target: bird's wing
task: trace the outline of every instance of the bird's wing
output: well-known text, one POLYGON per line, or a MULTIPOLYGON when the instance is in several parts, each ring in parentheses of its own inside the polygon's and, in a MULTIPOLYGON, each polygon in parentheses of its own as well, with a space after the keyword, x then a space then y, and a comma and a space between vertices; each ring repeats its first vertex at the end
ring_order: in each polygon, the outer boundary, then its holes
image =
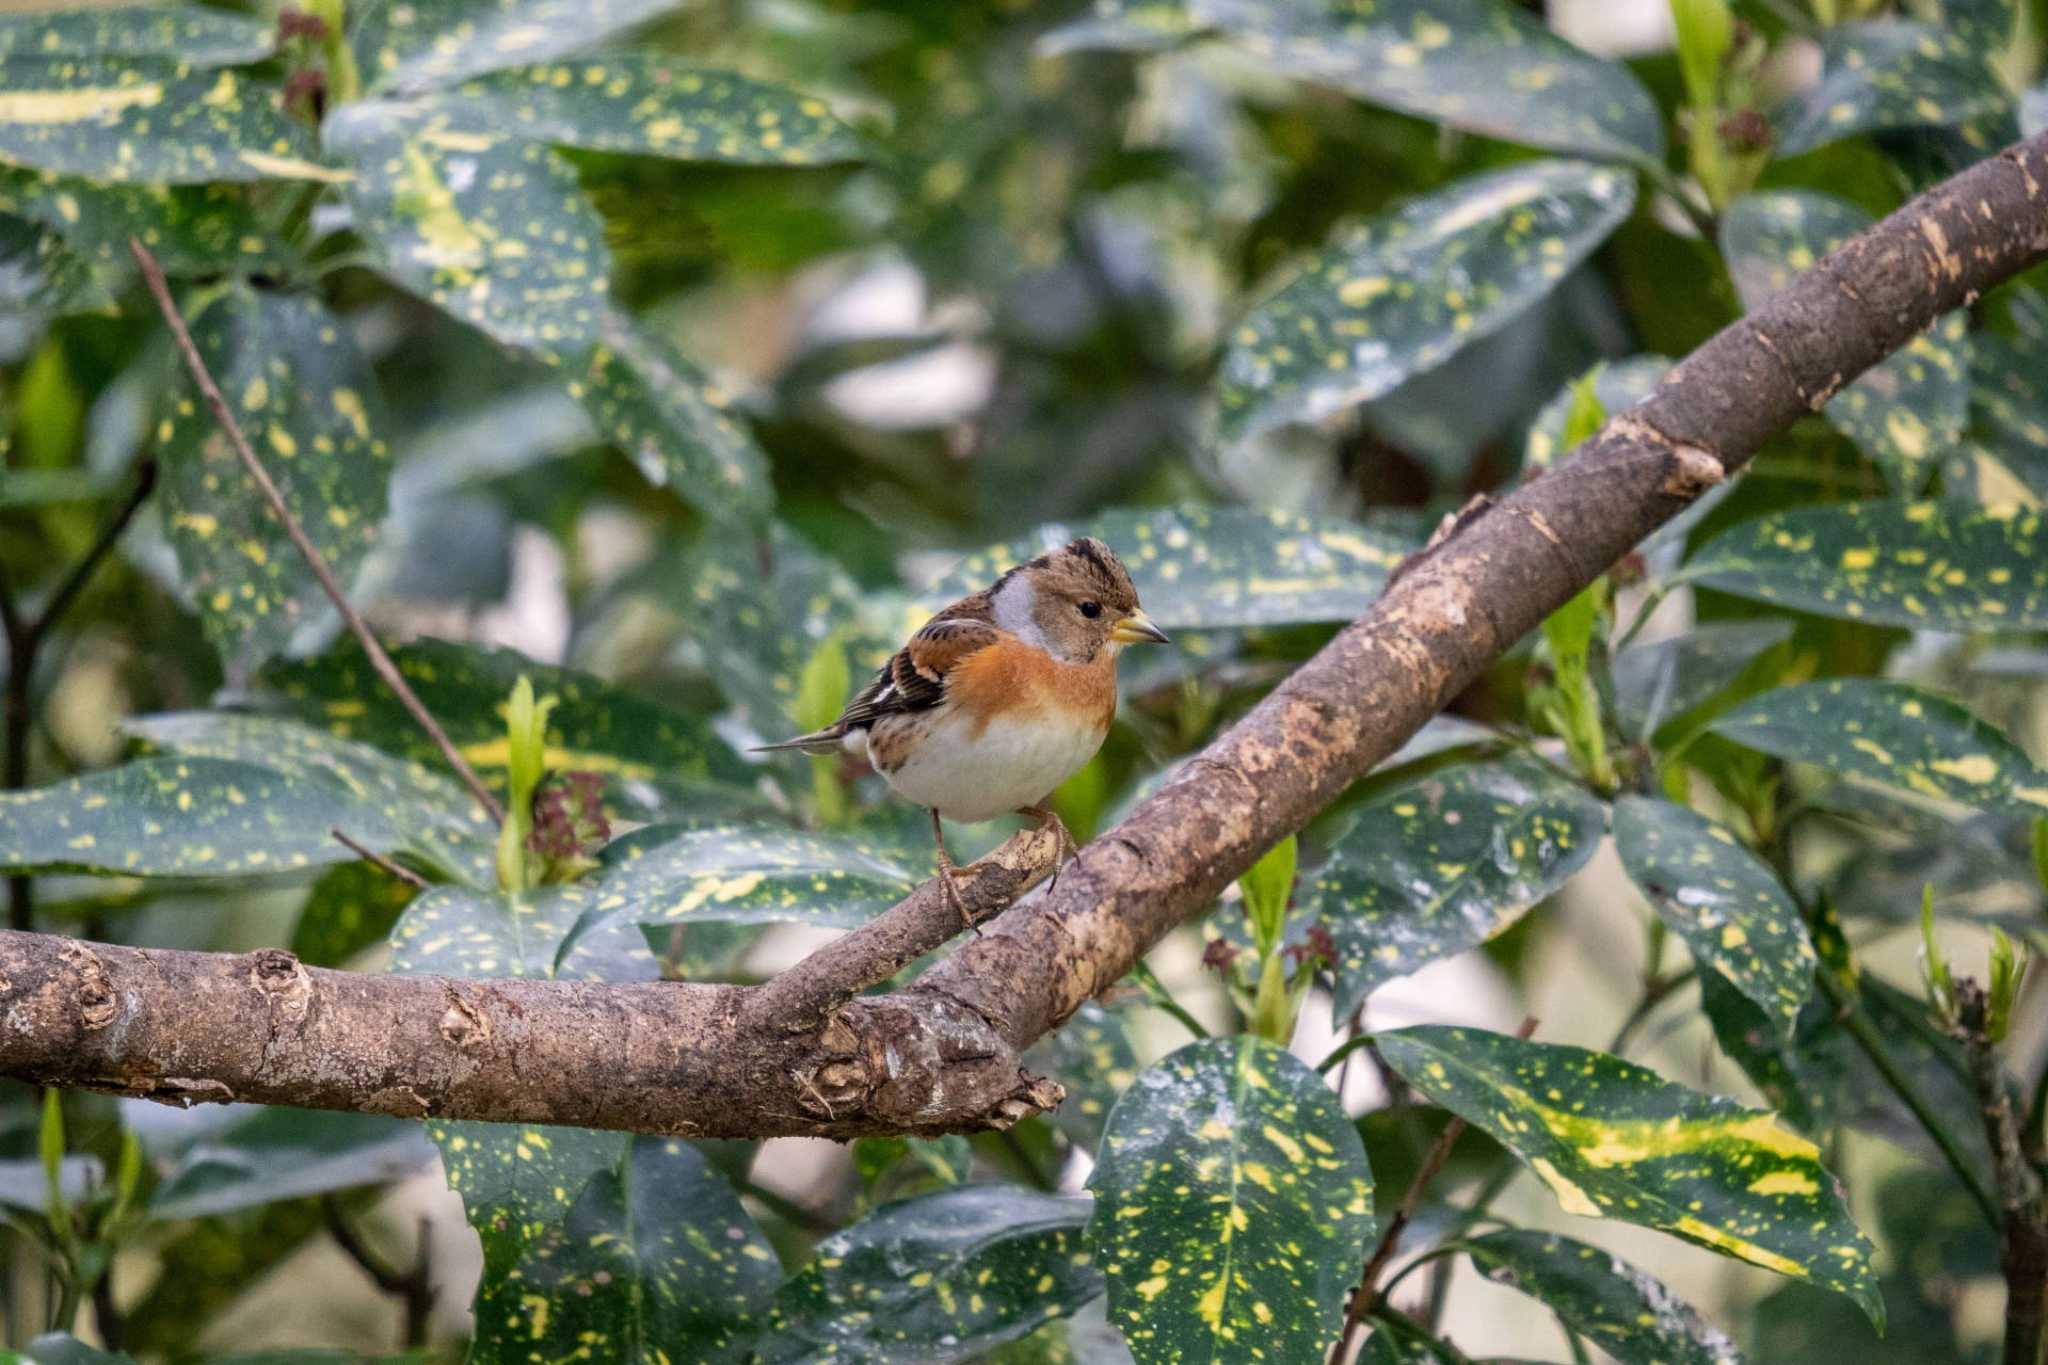
POLYGON ((962 660, 1004 639, 1006 634, 991 622, 971 614, 951 615, 962 603, 933 619, 918 631, 848 706, 836 726, 841 732, 870 725, 885 716, 925 710, 938 705, 946 696, 946 678, 962 660))

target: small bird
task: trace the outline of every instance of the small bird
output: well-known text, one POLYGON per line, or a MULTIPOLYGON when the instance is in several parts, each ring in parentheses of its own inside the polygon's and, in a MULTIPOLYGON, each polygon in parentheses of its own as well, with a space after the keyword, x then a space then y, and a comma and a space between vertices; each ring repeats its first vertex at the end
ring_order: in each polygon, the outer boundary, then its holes
POLYGON ((971 923, 953 880, 962 873, 946 849, 940 817, 975 824, 1009 812, 1034 817, 1057 834, 1062 864, 1079 850, 1046 798, 1093 757, 1107 736, 1116 707, 1116 661, 1125 644, 1169 641, 1142 611, 1131 577, 1111 549, 1099 539, 1082 538, 1011 569, 992 585, 943 609, 913 635, 830 726, 762 749, 828 753, 841 749, 865 757, 894 792, 929 810, 943 889, 952 905, 971 923))

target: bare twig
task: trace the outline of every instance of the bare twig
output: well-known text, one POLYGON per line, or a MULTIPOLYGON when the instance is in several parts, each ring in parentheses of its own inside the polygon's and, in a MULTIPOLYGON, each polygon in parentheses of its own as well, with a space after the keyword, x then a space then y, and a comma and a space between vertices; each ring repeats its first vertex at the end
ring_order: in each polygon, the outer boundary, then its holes
POLYGON ((337 827, 331 827, 330 832, 337 841, 364 860, 369 862, 388 874, 421 890, 429 889, 429 884, 424 878, 365 846, 337 827))
POLYGON ((264 499, 365 651, 373 668, 435 745, 493 823, 503 824, 504 812, 500 803, 409 686, 359 612, 352 605, 327 564, 285 502, 281 492, 254 451, 209 372, 172 297, 161 267, 140 240, 131 236, 128 244, 150 291, 172 334, 189 373, 264 499))
POLYGON ((1993 1156, 1999 1212, 2001 1267, 2007 1286, 2003 1356, 2004 1365, 2041 1365, 2048 1342, 2048 1210, 2040 1178, 2026 1159, 1997 1047, 1987 1030, 1987 995, 1982 985, 1968 977, 1955 981, 1956 1025, 1954 1032, 1964 1049, 1983 1128, 1993 1156))
POLYGON ((333 1194, 322 1195, 321 1204, 328 1231, 338 1246, 382 1291, 403 1301, 406 1316, 404 1342, 408 1348, 424 1345, 436 1293, 432 1281, 430 1221, 422 1216, 418 1221, 418 1251, 414 1264, 403 1272, 393 1267, 364 1242, 333 1194))

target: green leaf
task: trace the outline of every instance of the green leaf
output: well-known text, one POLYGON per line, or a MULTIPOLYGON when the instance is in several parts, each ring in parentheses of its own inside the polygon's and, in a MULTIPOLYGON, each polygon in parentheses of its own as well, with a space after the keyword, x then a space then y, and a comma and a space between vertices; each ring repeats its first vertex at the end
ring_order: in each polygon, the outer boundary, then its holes
POLYGON ((359 64, 374 89, 420 90, 451 84, 471 75, 544 61, 596 44, 613 35, 680 6, 682 0, 414 0, 410 4, 367 5, 354 38, 359 64))
POLYGON ((1066 1087, 1067 1098, 1052 1115, 1053 1121, 1072 1143, 1092 1152, 1098 1149, 1112 1105, 1140 1072, 1139 1060, 1122 1017, 1091 1001, 1083 1004, 1071 1019, 1026 1054, 1026 1065, 1047 1072, 1066 1087))
POLYGON ((819 1243, 817 1257, 781 1289, 770 1334, 759 1343, 762 1365, 829 1359, 917 1362, 967 1361, 1069 1313, 1102 1293, 1102 1280, 1083 1245, 1082 1230, 1091 1213, 1088 1201, 1040 1194, 1012 1186, 958 1186, 891 1204, 819 1243))
MULTIPOLYGON (((1608 416, 1619 413, 1652 393, 1673 364, 1668 358, 1650 353, 1600 364, 1593 373, 1593 393, 1608 416)), ((1576 386, 1568 386, 1543 406, 1532 421, 1524 444, 1524 471, 1555 469, 1571 447, 1566 438, 1567 423, 1575 402, 1576 386)))
POLYGON ((1667 720, 1682 715, 1705 702, 1737 681, 1762 654, 1790 637, 1795 626, 1787 619, 1715 622, 1700 625, 1674 638, 1626 648, 1614 657, 1611 664, 1617 718, 1625 732, 1646 738, 1667 720))
POLYGON ((1255 929, 1255 938, 1262 953, 1269 953, 1278 947, 1294 886, 1297 864, 1297 844, 1293 835, 1289 835, 1266 852, 1238 881, 1245 911, 1255 929))
POLYGON ((1359 811, 1355 825, 1335 846, 1332 858, 1301 894, 1302 905, 1315 908, 1340 950, 1332 1009, 1344 1019, 1378 986, 1486 941, 1567 882, 1596 852, 1604 829, 1605 809, 1586 787, 1548 767, 1524 758, 1446 768, 1375 799, 1359 811))
POLYGON ((0 16, 0 60, 17 57, 172 58, 198 68, 249 64, 272 54, 275 27, 245 15, 188 4, 169 5, 89 6, 0 16))
POLYGON ((11 163, 104 181, 171 184, 278 179, 336 182, 345 175, 319 163, 309 130, 283 111, 280 90, 232 70, 201 70, 166 57, 58 56, 16 55, 0 59, 0 157, 11 163))
POLYGON ((2024 492, 2007 492, 2006 497, 2048 502, 2048 372, 2048 346, 2038 340, 2015 340, 1985 330, 1972 335, 1970 347, 1973 410, 1994 452, 2024 486, 2024 492))
POLYGON ((1672 0, 1670 8, 1674 21, 1680 63, 1688 101, 1698 111, 1718 111, 1724 65, 1734 41, 1734 20, 1727 0, 1672 0))
MULTIPOLYGON (((192 323, 192 338, 286 504, 344 586, 369 554, 385 511, 390 463, 380 396, 368 364, 354 349, 345 324, 314 298, 233 285, 221 292, 192 323)), ((327 602, 314 574, 264 500, 189 377, 183 377, 159 428, 168 534, 206 629, 232 674, 282 651, 302 624, 327 602)))
POLYGON ((366 861, 354 861, 331 868, 315 884, 300 913, 288 948, 309 966, 340 967, 362 951, 385 940, 397 918, 414 895, 417 888, 366 861))
POLYGON ((602 222, 564 158, 544 144, 523 141, 507 134, 449 130, 445 115, 410 104, 360 102, 343 107, 326 125, 327 144, 354 167, 348 194, 355 225, 388 278, 498 341, 551 362, 567 361, 598 341, 609 294, 611 263, 602 222))
POLYGON ((1347 1291, 1355 1284, 1357 1253, 1374 1231, 1371 1173, 1357 1132, 1322 1079, 1281 1048, 1251 1036, 1208 1039, 1183 1047, 1142 1074, 1117 1102, 1089 1184, 1097 1199, 1088 1238, 1109 1284, 1109 1312, 1140 1365, 1171 1361, 1244 1359, 1254 1344, 1278 1360, 1319 1360, 1337 1333, 1347 1291))
MULTIPOLYGON (((1969 393, 1967 317, 1960 310, 1945 316, 1829 400, 1821 410, 1829 422, 1856 443, 1880 467, 1895 490, 1908 494, 1920 492, 1937 460, 1960 440, 1967 421, 1969 393)), ((1750 311, 1849 238, 1872 224, 1869 214, 1845 200, 1806 190, 1747 194, 1730 205, 1721 223, 1721 244, 1742 301, 1750 311)))
POLYGON ((1800 507, 1732 527, 1701 549, 1687 566, 1685 577, 1722 591, 1826 616, 1874 624, 1956 632, 2048 629, 2048 556, 2041 553, 2042 512, 2008 503, 1984 508, 1960 501, 1859 501, 1800 507))
POLYGON ((117 311, 115 300, 91 262, 56 233, 23 219, 0 216, 0 312, 61 316, 88 313, 110 314, 117 311))
POLYGON ((1817 960, 1799 911, 1777 876, 1724 827, 1676 804, 1648 797, 1626 796, 1615 803, 1613 814, 1614 846, 1629 877, 1652 903, 1663 921, 1684 940, 1699 965, 1719 972, 1776 1021, 1788 1036, 1810 994, 1817 960))
POLYGON ((1374 1035, 1385 1062, 1423 1094, 1514 1150, 1552 1189, 1567 1212, 1658 1227, 1713 1250, 1846 1294, 1882 1329, 1883 1308, 1870 1259, 1871 1247, 1851 1219, 1834 1176, 1822 1167, 1815 1145, 1777 1126, 1770 1114, 1667 1082, 1648 1070, 1601 1053, 1466 1029, 1425 1026, 1374 1035))
POLYGON ((591 1359, 642 1365, 715 1359, 743 1333, 746 1320, 769 1304, 781 1279, 778 1259, 731 1189, 694 1147, 675 1138, 636 1139, 621 1169, 597 1172, 562 1222, 541 1233, 502 1277, 485 1276, 476 1301, 477 1326, 472 1360, 591 1359))
POLYGON ((466 977, 555 977, 561 947, 580 917, 597 902, 594 890, 581 884, 563 884, 511 895, 454 886, 435 887, 412 901, 392 931, 390 939, 393 971, 466 977))
POLYGON ((1528 1229, 1507 1229, 1474 1239, 1465 1248, 1475 1267, 1490 1279, 1529 1294, 1606 1353, 1620 1360, 1660 1361, 1672 1365, 1733 1365, 1741 1359, 1733 1342, 1659 1280, 1599 1248, 1561 1236, 1528 1229))
POLYGON ((418 1172, 434 1160, 434 1150, 417 1124, 383 1115, 317 1112, 283 1107, 261 1107, 187 1148, 156 1187, 149 1203, 149 1216, 158 1221, 212 1216, 274 1202, 397 1180, 418 1172))
POLYGON ((1933 126, 1959 127, 2008 110, 2008 98, 1986 60, 1986 50, 1956 31, 1913 22, 1879 21, 1838 25, 1822 34, 1824 61, 1822 82, 1778 116, 1780 155, 1794 155, 1861 132, 1933 126))
POLYGON ((967 556, 921 597, 932 609, 988 586, 1002 571, 1085 534, 1109 544, 1130 570, 1148 615, 1167 630, 1206 629, 1347 620, 1362 614, 1378 595, 1388 575, 1416 545, 1333 519, 1243 508, 1116 509, 1079 522, 1040 526, 1028 540, 1000 545, 967 556))
POLYGON ((1779 689, 1756 697, 1715 720, 1710 729, 1729 740, 1760 751, 1939 800, 2032 818, 2048 808, 2048 776, 2003 733, 1948 698, 1905 683, 1860 679, 1840 679, 1779 689))
POLYGON ((1837 1121, 1844 1083, 1852 1067, 1851 1043, 1833 1019, 1832 1006, 1818 996, 1802 1011, 1793 1037, 1787 1038, 1777 1020, 1743 995, 1728 979, 1717 972, 1700 973, 1701 1002, 1721 1052, 1740 1068, 1785 1122, 1812 1138, 1828 1137, 1837 1121))
POLYGON ((102 272, 124 280, 133 268, 127 244, 130 235, 140 236, 170 276, 218 274, 228 270, 261 271, 282 269, 290 259, 287 249, 254 211, 243 186, 111 185, 24 168, 0 167, 0 211, 32 220, 60 237, 102 272))
POLYGON ((1635 199, 1635 179, 1621 170, 1578 162, 1536 160, 1469 177, 1355 228, 1308 261, 1285 286, 1259 303, 1235 330, 1221 364, 1217 390, 1223 434, 1238 440, 1287 422, 1312 423, 1384 394, 1510 321, 1551 290, 1628 216, 1635 199))
POLYGON ((106 497, 114 485, 110 480, 89 470, 77 468, 49 469, 12 467, 0 465, 0 510, 30 508, 66 503, 94 502, 106 497))
POLYGON ((343 788, 317 774, 287 774, 246 763, 195 757, 151 758, 33 790, 0 793, 0 866, 21 872, 66 870, 140 876, 205 876, 274 874, 354 858, 328 832, 339 824, 371 848, 390 848, 396 837, 343 788))
POLYGON ((17 1358, 31 1365, 133 1365, 132 1358, 123 1353, 109 1353, 86 1345, 67 1333, 51 1332, 37 1337, 30 1342, 25 1354, 17 1358))

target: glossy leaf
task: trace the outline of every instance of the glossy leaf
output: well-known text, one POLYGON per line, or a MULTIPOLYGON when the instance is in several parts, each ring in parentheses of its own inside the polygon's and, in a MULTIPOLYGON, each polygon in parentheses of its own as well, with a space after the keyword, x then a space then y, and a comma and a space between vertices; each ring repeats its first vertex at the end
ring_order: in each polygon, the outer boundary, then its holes
POLYGON ((1673 638, 1625 649, 1614 657, 1611 665, 1617 718, 1629 733, 1641 736, 1653 734, 1666 720, 1677 717, 1712 698, 1740 678, 1761 654, 1791 637, 1794 623, 1781 619, 1724 621, 1703 624, 1673 638))
POLYGON ((745 1330, 745 1321, 771 1301, 781 1277, 777 1256, 730 1188, 694 1147, 675 1138, 635 1139, 622 1168, 597 1172, 561 1223, 542 1232, 502 1276, 487 1276, 478 1291, 473 1359, 581 1358, 632 1365, 713 1360, 745 1330))
POLYGON ((1846 1294, 1881 1328, 1883 1313, 1867 1241, 1853 1223, 1834 1176, 1821 1166, 1816 1146, 1777 1125, 1770 1114, 1670 1083, 1650 1071, 1601 1053, 1466 1029, 1425 1026, 1375 1034, 1376 1046, 1388 1064, 1426 1097, 1464 1118, 1513 1150, 1549 1185, 1566 1212, 1657 1227, 1724 1254, 1846 1294))
POLYGON ((1741 1358, 1733 1342, 1659 1280, 1599 1248, 1569 1238, 1529 1229, 1506 1229, 1473 1239, 1465 1248, 1475 1267, 1490 1279, 1530 1294, 1577 1332, 1618 1360, 1663 1362, 1667 1365, 1739 1365, 1741 1358))
POLYGON ((1205 629, 1347 620, 1363 613, 1380 592, 1387 576, 1415 546, 1389 535, 1330 519, 1242 508, 1190 507, 1116 510, 1080 522, 1042 526, 1027 540, 998 546, 967 556, 921 598, 932 609, 986 587, 1015 564, 1087 534, 1110 545, 1128 567, 1148 615, 1166 629, 1205 629))
MULTIPOLYGON (((33 222, 0 215, 0 312, 58 317, 88 313, 112 314, 118 310, 113 296, 90 260, 56 233, 33 222)), ((21 471, 9 476, 10 484, 23 473, 38 475, 46 471, 21 471)))
POLYGON ((365 102, 347 106, 326 123, 327 145, 350 162, 355 175, 347 190, 357 229, 390 279, 496 340, 555 363, 579 355, 597 340, 610 286, 611 263, 602 223, 567 163, 550 147, 500 133, 452 131, 444 115, 410 105, 365 102))
POLYGON ((1819 1140, 1829 1135, 1839 1116, 1844 1082, 1851 1069, 1853 1047, 1833 1019, 1831 1004, 1810 1002, 1799 1018, 1793 1036, 1788 1039, 1778 1020, 1758 1007, 1717 971, 1700 974, 1701 1004, 1722 1054, 1739 1067, 1783 1121, 1801 1133, 1819 1140))
POLYGON ((1712 722, 1712 731, 1746 747, 1924 796, 2031 818, 2048 812, 2048 775, 2004 734, 1948 698, 1905 683, 1863 679, 1838 679, 1779 689, 1752 699, 1712 722))
POLYGON ((276 28, 250 16, 190 4, 63 7, 53 2, 47 9, 0 16, 0 60, 18 57, 171 58, 199 68, 248 64, 271 55, 276 28))
POLYGON ((1635 179, 1624 171, 1577 162, 1539 160, 1464 179, 1354 229, 1310 260, 1285 286, 1256 305, 1235 330, 1220 367, 1217 392, 1223 433, 1239 439, 1287 422, 1312 423, 1388 392, 1511 320, 1552 289, 1627 217, 1634 203, 1635 179))
POLYGON ((390 847, 396 837, 388 826, 376 827, 346 790, 314 774, 287 774, 247 763, 163 756, 21 792, 0 792, 0 867, 21 871, 71 870, 141 876, 267 875, 353 858, 327 831, 336 824, 346 826, 370 847, 390 847))
POLYGON ((338 182, 344 175, 320 163, 306 127, 283 111, 279 87, 258 82, 235 70, 202 70, 164 57, 47 56, 17 54, 0 61, 0 157, 14 164, 106 181, 171 184, 278 179, 338 182))
MULTIPOLYGON (((1674 362, 1662 356, 1646 353, 1599 365, 1594 380, 1594 393, 1609 418, 1638 402, 1654 391, 1674 362)), ((1523 464, 1524 472, 1553 469, 1565 459, 1567 422, 1574 398, 1574 390, 1569 386, 1542 407, 1532 421, 1525 443, 1523 464)))
POLYGON ((1484 942, 1514 923, 1520 914, 1557 890, 1591 859, 1604 833, 1605 813, 1600 802, 1581 784, 1541 764, 1514 759, 1450 767, 1379 797, 1360 810, 1355 824, 1335 847, 1330 862, 1299 893, 1300 905, 1318 915, 1339 948, 1333 1008, 1337 1018, 1347 1017, 1377 986, 1484 942))
POLYGON ((184 1151, 150 1196, 149 1216, 162 1220, 211 1216, 273 1202, 394 1181, 420 1171, 434 1160, 434 1150, 417 1124, 383 1115, 317 1112, 283 1107, 260 1107, 224 1129, 209 1134, 184 1151))
POLYGON ((1986 508, 1956 501, 1874 501, 1799 507, 1732 527, 1700 550, 1687 566, 1686 577, 1722 591, 1827 616, 1876 624, 1959 632, 2048 628, 2048 554, 2042 553, 2042 512, 2007 504, 1986 508))
POLYGON ((1140 1072, 1139 1060, 1122 1017, 1091 1001, 1083 1004, 1073 1017, 1026 1054, 1026 1067, 1043 1070, 1064 1085, 1068 1096, 1051 1117, 1070 1141, 1092 1152, 1098 1148, 1113 1104, 1140 1072))
POLYGON ((1655 798, 1625 796, 1613 806, 1615 848, 1629 877, 1651 902, 1663 921, 1685 941, 1696 962, 1719 972, 1769 1015, 1788 1036, 1811 992, 1817 960, 1798 908, 1775 873, 1722 826, 1686 808, 1655 798))
POLYGON ((1242 1034, 1191 1043, 1139 1075, 1113 1109, 1090 1184, 1097 1199, 1088 1238, 1109 1285, 1109 1314, 1139 1362, 1241 1360, 1254 1344, 1279 1360, 1317 1360, 1335 1339, 1346 1293, 1355 1281, 1355 1252, 1373 1233, 1372 1180, 1362 1144, 1334 1094, 1313 1071, 1278 1046, 1242 1034))
MULTIPOLYGON (((1961 311, 1946 315, 1830 399, 1822 410, 1828 421, 1852 440, 1883 470, 1894 490, 1909 494, 1921 491, 1936 461, 1960 440, 1968 417, 1969 377, 1967 319, 1961 311)), ((1722 220, 1721 245, 1745 307, 1753 312, 1764 300, 1874 221, 1857 206, 1832 196, 1804 190, 1745 195, 1730 206, 1722 220)))
MULTIPOLYGON (((351 342, 346 326, 314 298, 233 285, 191 322, 192 337, 247 436, 305 532, 340 581, 347 584, 372 547, 386 507, 389 450, 381 434, 385 420, 374 376, 351 342)), ((164 468, 166 525, 184 579, 208 632, 232 674, 283 650, 312 612, 327 609, 324 593, 189 379, 182 381, 157 430, 164 468)))
POLYGON ((133 266, 127 244, 130 234, 139 236, 171 276, 214 274, 229 270, 279 269, 289 259, 286 250, 252 208, 241 186, 113 185, 22 168, 0 167, 0 211, 29 219, 59 236, 101 271, 125 276, 133 266))
POLYGON ((888 1205, 819 1243, 817 1257, 782 1288, 771 1325, 774 1332, 759 1343, 761 1365, 832 1359, 888 1361, 919 1365, 972 1360, 1082 1306, 1102 1292, 1102 1280, 1082 1242, 1089 1202, 996 1185, 957 1186, 888 1205))
POLYGON ((1791 156, 1857 133, 1929 126, 1958 127, 2007 110, 2007 97, 1986 59, 1987 48, 1954 29, 1911 22, 1882 20, 1838 25, 1822 34, 1824 70, 1820 84, 1780 115, 1779 153, 1791 156))
POLYGON ((405 5, 368 5, 354 38, 364 76, 375 89, 419 90, 447 85, 476 74, 541 62, 593 45, 679 6, 682 0, 417 0, 405 5))
MULTIPOLYGON (((2006 497, 2048 502, 2048 375, 2044 375, 2048 344, 2038 340, 2015 340, 1987 331, 1974 334, 1971 340, 1972 411, 1985 429, 1993 451, 2025 487, 2023 493, 2008 492, 2006 497)), ((1979 498, 1984 502, 1998 501, 1994 498, 1979 498)))

